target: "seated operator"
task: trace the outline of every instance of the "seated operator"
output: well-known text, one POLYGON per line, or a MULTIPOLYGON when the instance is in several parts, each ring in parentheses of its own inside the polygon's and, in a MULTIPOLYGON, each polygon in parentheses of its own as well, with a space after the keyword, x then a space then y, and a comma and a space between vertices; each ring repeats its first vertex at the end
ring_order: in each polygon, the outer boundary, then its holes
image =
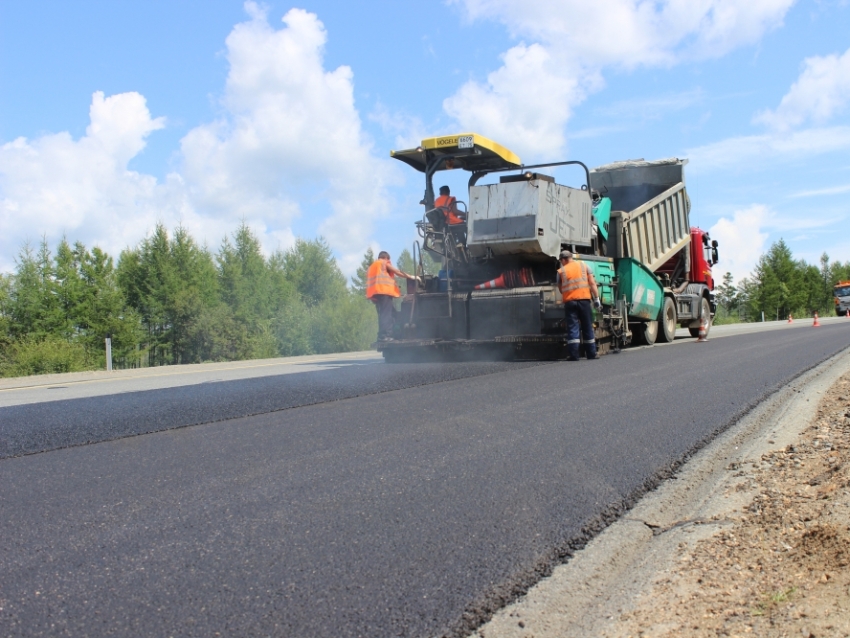
POLYGON ((451 196, 449 186, 445 185, 439 188, 440 195, 435 201, 435 207, 439 209, 443 212, 446 223, 454 235, 456 239, 465 245, 466 241, 466 214, 457 210, 457 202, 455 197, 451 196))

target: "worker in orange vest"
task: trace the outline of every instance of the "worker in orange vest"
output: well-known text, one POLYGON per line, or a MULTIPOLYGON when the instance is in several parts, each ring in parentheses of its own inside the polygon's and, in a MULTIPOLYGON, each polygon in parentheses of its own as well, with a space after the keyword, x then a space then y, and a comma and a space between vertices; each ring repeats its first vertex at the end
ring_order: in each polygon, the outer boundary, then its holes
POLYGON ((557 281, 565 307, 568 352, 570 361, 579 361, 580 345, 583 337, 585 345, 585 352, 587 359, 597 359, 597 353, 591 304, 597 309, 601 309, 597 284, 588 266, 583 262, 574 260, 572 252, 565 250, 560 253, 561 267, 558 271, 557 281))
POLYGON ((381 251, 377 259, 369 268, 367 272, 366 289, 366 297, 374 303, 378 314, 379 326, 378 341, 391 341, 394 324, 394 312, 393 299, 399 297, 401 293, 394 277, 399 276, 413 281, 417 278, 394 267, 391 263, 389 254, 385 251, 381 251))
POLYGON ((457 202, 455 197, 451 196, 449 186, 445 185, 440 187, 440 195, 435 201, 435 207, 442 210, 445 220, 448 225, 461 225, 465 223, 465 214, 457 210, 457 202))
POLYGON ((448 229, 458 243, 458 248, 466 245, 467 226, 466 225, 466 214, 458 210, 457 205, 457 200, 450 193, 450 188, 446 185, 440 187, 440 195, 435 201, 435 207, 442 210, 448 229))

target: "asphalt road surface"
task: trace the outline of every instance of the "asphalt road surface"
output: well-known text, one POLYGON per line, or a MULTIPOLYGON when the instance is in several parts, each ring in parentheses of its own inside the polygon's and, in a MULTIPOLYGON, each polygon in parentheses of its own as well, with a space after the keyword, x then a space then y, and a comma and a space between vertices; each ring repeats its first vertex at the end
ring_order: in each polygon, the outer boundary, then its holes
POLYGON ((311 637, 464 635, 507 601, 520 594, 654 485, 670 475, 683 460, 769 393, 850 344, 850 321, 813 329, 767 332, 630 351, 591 362, 542 364, 369 365, 3 407, 0 412, 0 540, 0 636, 280 636, 311 637))

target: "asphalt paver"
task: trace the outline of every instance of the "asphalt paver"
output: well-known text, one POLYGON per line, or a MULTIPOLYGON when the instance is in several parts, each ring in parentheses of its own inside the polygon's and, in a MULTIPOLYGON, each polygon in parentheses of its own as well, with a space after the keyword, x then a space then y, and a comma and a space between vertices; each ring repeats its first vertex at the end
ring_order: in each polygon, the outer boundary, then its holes
POLYGON ((546 574, 644 493, 672 474, 689 455, 780 386, 850 345, 850 326, 836 325, 817 330, 743 336, 608 355, 597 361, 530 366, 387 391, 0 461, 0 634, 6 636, 150 635, 199 636, 463 636, 546 574))

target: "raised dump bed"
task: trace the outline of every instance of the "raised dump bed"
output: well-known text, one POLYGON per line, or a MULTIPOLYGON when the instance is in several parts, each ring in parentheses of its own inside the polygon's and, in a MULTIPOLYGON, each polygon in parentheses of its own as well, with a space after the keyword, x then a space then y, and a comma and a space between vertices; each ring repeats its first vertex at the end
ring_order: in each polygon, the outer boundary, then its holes
POLYGON ((596 168, 590 173, 592 188, 611 200, 612 209, 608 242, 608 254, 617 258, 635 258, 654 273, 690 243, 689 200, 685 188, 683 169, 688 160, 669 159, 649 162, 641 160, 614 163, 596 168))

